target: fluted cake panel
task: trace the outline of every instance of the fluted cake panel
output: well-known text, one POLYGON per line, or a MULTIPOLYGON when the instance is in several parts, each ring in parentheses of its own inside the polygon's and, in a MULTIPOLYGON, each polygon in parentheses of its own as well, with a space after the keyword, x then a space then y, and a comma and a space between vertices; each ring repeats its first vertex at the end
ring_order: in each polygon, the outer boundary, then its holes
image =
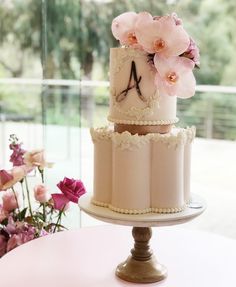
POLYGON ((191 145, 195 135, 195 127, 185 129, 175 128, 168 134, 149 134, 142 136, 137 135, 132 135, 128 132, 119 133, 111 131, 107 128, 91 129, 91 133, 94 144, 94 190, 93 203, 102 206, 107 207, 117 212, 133 214, 148 213, 148 212, 167 213, 182 211, 189 199, 190 187, 190 169, 189 169, 191 157, 190 153, 191 145))

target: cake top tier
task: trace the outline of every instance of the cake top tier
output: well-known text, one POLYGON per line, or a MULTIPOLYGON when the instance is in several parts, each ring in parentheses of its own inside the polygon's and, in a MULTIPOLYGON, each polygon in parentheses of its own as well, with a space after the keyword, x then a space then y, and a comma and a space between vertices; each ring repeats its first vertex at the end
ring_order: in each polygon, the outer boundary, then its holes
POLYGON ((187 33, 184 28, 181 20, 174 12, 170 15, 160 16, 153 16, 147 12, 136 13, 134 12, 125 12, 114 19, 112 23, 112 32, 114 36, 120 43, 122 47, 127 47, 139 50, 146 54, 148 64, 155 70, 154 83, 160 96, 163 94, 171 97, 188 98, 193 96, 195 92, 195 79, 192 71, 194 67, 199 67, 199 50, 194 41, 187 33))

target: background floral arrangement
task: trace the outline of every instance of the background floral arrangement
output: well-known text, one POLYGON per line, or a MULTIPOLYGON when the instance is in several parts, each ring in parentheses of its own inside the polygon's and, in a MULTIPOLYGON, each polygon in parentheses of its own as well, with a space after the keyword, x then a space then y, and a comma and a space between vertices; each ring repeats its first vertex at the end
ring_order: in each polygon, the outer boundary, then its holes
POLYGON ((69 202, 78 203, 79 197, 85 193, 86 191, 82 181, 68 178, 66 177, 56 185, 61 192, 50 194, 44 182, 44 169, 47 167, 53 167, 51 163, 46 162, 43 150, 25 151, 22 147, 22 143, 19 143, 16 135, 11 135, 9 148, 12 150, 10 161, 13 165, 12 169, 8 170, 0 169, 0 193, 2 202, 0 205, 0 257, 16 247, 33 239, 66 229, 61 223, 62 218, 69 206, 69 202), (27 175, 32 172, 39 172, 41 179, 41 183, 34 186, 31 191, 28 184, 27 175))
POLYGON ((160 95, 176 96, 182 98, 188 98, 193 96, 195 92, 195 78, 192 71, 194 67, 199 67, 200 63, 200 59, 199 50, 193 39, 186 32, 183 27, 182 21, 174 12, 170 15, 160 16, 153 16, 147 12, 136 13, 134 12, 125 12, 114 19, 111 27, 113 35, 119 41, 122 46, 129 47, 142 50, 147 53, 147 59, 152 65, 155 71, 155 83, 160 95))

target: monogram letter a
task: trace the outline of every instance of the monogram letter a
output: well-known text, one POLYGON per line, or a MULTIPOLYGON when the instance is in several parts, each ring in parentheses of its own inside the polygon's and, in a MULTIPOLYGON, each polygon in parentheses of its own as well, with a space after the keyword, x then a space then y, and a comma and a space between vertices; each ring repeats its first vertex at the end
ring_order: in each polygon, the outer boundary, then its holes
POLYGON ((130 74, 129 81, 126 89, 121 92, 121 93, 116 96, 116 101, 119 102, 123 101, 126 97, 131 89, 135 88, 138 94, 138 95, 142 101, 146 102, 146 100, 142 94, 140 89, 139 84, 142 78, 140 75, 139 79, 137 76, 136 65, 134 61, 132 61, 131 65, 131 69, 130 74), (132 76, 134 80, 134 84, 132 85, 131 86, 132 76))

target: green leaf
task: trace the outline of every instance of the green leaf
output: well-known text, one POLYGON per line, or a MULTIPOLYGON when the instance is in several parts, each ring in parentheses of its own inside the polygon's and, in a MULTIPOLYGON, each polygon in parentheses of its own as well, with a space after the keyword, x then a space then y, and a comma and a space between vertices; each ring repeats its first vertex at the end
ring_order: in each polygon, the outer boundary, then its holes
POLYGON ((43 213, 39 212, 36 212, 35 216, 34 216, 37 220, 37 218, 43 221, 44 221, 44 217, 43 213))
POLYGON ((17 217, 19 221, 23 221, 25 219, 26 213, 28 208, 26 208, 28 207, 24 208, 21 212, 17 214, 17 217))

